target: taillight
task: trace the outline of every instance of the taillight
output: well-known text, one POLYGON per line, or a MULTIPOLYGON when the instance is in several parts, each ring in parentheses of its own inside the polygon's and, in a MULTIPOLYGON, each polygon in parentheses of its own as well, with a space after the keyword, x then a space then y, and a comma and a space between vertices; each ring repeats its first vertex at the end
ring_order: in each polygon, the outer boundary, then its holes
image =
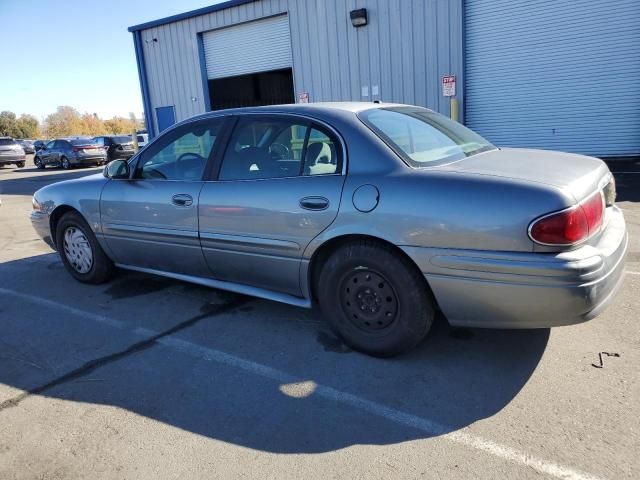
POLYGON ((529 226, 529 235, 535 242, 547 245, 571 245, 576 244, 586 239, 596 232, 602 224, 604 209, 604 200, 602 192, 598 192, 576 206, 568 209, 546 215, 535 221, 529 226))

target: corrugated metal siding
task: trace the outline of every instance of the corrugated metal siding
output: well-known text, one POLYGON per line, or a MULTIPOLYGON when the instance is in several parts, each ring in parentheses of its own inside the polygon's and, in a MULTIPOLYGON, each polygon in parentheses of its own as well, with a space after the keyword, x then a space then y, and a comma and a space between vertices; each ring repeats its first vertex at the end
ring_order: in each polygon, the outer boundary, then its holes
POLYGON ((308 92, 311 101, 372 100, 418 104, 449 114, 449 100, 441 95, 440 78, 446 74, 456 74, 458 79, 458 97, 463 101, 462 34, 462 0, 262 0, 144 30, 141 33, 152 107, 175 105, 177 121, 205 111, 197 38, 200 33, 235 24, 288 12, 291 36, 295 93, 308 92), (369 24, 365 27, 353 28, 348 13, 355 8, 368 8, 369 24), (367 86, 369 97, 362 97, 362 86, 367 86), (372 95, 373 86, 378 86, 379 95, 372 95))
POLYGON ((462 99, 462 0, 289 0, 290 18, 296 92, 309 92, 310 101, 371 100, 418 104, 449 114, 449 100, 441 95, 440 78, 446 74, 454 74, 458 76, 459 95, 462 99), (348 13, 356 8, 367 8, 369 24, 365 27, 353 28, 348 13), (362 86, 368 89, 369 97, 362 96, 362 86), (378 85, 379 95, 372 95, 372 88, 378 85))
POLYGON ((209 79, 221 78, 292 67, 291 42, 289 30, 289 20, 287 15, 283 15, 206 32, 203 36, 207 73, 209 79))
POLYGON ((466 32, 466 124, 498 145, 555 149, 597 155, 625 155, 640 154, 640 2, 636 0, 574 0, 570 2, 549 0, 465 0, 466 32))
POLYGON ((152 112, 148 112, 157 130, 154 112, 156 107, 175 105, 176 120, 179 121, 205 111, 206 105, 200 67, 197 37, 198 33, 287 12, 287 0, 262 0, 224 10, 183 20, 177 22, 142 30, 141 35, 150 94, 152 112), (154 42, 155 37, 158 41, 154 42))

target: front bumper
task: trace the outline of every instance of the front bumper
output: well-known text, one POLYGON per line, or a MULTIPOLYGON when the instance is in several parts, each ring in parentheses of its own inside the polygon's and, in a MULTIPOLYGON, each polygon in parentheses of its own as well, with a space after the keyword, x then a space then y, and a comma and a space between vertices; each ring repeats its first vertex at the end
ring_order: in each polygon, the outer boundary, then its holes
POLYGON ((55 243, 51 236, 51 232, 49 219, 49 215, 45 213, 38 211, 33 211, 30 216, 31 221, 34 228, 36 232, 52 249, 56 250, 55 243))
POLYGON ((418 264, 425 276, 442 311, 452 325, 458 326, 500 328, 543 328, 575 324, 591 319, 603 311, 615 295, 624 278, 624 264, 628 243, 628 236, 622 212, 615 206, 608 211, 607 225, 595 245, 585 245, 570 251, 554 254, 432 249, 415 247, 401 247, 418 264))

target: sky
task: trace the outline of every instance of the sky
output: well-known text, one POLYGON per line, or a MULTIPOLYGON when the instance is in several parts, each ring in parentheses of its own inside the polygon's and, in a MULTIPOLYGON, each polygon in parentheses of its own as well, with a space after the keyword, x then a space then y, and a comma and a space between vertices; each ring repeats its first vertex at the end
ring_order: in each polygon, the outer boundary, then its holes
POLYGON ((82 113, 96 113, 102 118, 110 118, 116 115, 127 117, 133 111, 139 118, 143 112, 132 34, 126 30, 130 26, 221 2, 218 0, 184 0, 171 2, 159 0, 0 0, 0 111, 9 110, 17 114, 28 113, 41 120, 62 105, 72 106, 82 113))

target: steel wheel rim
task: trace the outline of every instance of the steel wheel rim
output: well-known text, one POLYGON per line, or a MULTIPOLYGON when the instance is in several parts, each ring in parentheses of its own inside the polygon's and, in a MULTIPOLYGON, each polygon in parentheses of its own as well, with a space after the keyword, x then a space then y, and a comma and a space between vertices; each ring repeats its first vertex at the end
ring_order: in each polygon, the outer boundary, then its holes
POLYGON ((367 268, 359 268, 350 271, 341 278, 339 299, 341 307, 349 322, 358 329, 371 334, 377 334, 391 327, 397 321, 399 309, 399 303, 397 295, 393 287, 383 275, 367 268))
POLYGON ((91 270, 93 263, 93 254, 91 245, 82 230, 74 226, 70 226, 65 229, 63 242, 64 252, 69 263, 78 273, 85 274, 91 270))

